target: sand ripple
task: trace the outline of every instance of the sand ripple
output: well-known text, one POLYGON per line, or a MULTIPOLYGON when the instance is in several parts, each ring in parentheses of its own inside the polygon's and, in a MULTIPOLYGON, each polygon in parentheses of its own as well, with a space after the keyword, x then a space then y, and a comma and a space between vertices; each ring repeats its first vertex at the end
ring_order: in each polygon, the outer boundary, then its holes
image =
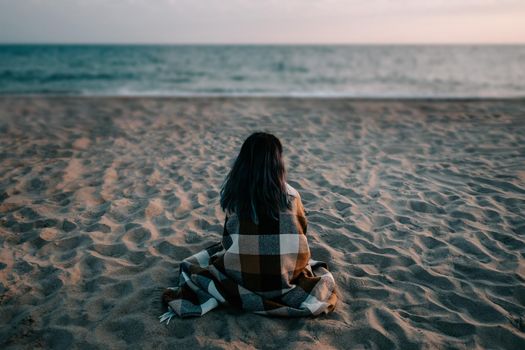
POLYGON ((116 347, 206 347, 221 348, 268 347, 417 349, 422 348, 525 348, 525 118, 524 101, 385 101, 254 99, 164 99, 2 98, 0 108, 0 344, 15 348, 53 347, 58 348, 116 347), (177 264, 182 259, 221 237, 223 216, 218 207, 218 189, 242 140, 256 129, 273 132, 284 141, 290 181, 301 193, 308 213, 310 245, 315 258, 329 262, 342 296, 335 313, 319 319, 271 319, 223 308, 196 320, 175 320, 167 327, 158 324, 158 287, 174 284, 177 264))

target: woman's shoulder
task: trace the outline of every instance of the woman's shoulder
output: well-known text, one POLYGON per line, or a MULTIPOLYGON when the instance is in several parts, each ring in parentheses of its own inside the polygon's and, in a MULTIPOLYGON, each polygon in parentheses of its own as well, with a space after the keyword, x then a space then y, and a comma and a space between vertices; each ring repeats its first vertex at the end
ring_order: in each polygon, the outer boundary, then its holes
POLYGON ((297 215, 305 216, 304 215, 304 209, 299 192, 297 190, 287 183, 286 182, 287 193, 289 198, 290 208, 291 212, 296 214, 297 215))
POLYGON ((286 185, 287 194, 292 197, 299 198, 300 200, 300 196, 298 191, 289 184, 287 182, 286 185))

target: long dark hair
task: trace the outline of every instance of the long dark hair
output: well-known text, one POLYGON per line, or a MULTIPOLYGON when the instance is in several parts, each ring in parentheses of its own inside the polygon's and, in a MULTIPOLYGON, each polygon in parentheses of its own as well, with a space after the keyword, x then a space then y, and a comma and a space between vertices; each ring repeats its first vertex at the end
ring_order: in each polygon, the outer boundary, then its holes
POLYGON ((256 132, 249 136, 244 142, 238 155, 221 189, 220 205, 225 212, 235 212, 241 218, 251 218, 254 223, 258 224, 260 216, 264 216, 278 219, 280 211, 290 206, 287 195, 286 180, 286 172, 282 154, 282 145, 278 138, 271 134, 262 132, 256 132))

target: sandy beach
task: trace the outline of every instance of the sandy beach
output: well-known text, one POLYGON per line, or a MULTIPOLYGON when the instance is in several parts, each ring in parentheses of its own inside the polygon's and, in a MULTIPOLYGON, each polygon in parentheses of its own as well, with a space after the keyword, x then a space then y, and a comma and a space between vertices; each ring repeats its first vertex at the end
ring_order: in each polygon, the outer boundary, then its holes
POLYGON ((525 349, 525 100, 387 100, 238 98, 27 98, 1 97, 0 102, 0 349, 197 348, 226 349, 264 348, 339 349, 525 349), (317 318, 295 319, 266 318, 222 306, 201 318, 177 320, 161 326, 159 296, 163 287, 175 285, 180 260, 221 239, 224 216, 218 204, 220 186, 243 140, 252 132, 261 130, 273 133, 283 141, 289 183, 301 193, 309 221, 308 237, 313 258, 327 262, 337 281, 340 299, 334 313, 317 318))

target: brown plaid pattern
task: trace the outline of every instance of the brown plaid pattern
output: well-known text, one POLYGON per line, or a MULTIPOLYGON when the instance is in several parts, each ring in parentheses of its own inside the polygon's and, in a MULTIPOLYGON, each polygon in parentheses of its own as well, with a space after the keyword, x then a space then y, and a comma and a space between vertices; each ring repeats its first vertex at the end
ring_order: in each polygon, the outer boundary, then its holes
POLYGON ((163 321, 175 315, 182 317, 202 315, 215 307, 220 303, 226 303, 261 314, 283 316, 301 316, 316 315, 333 311, 337 299, 334 280, 325 263, 312 260, 306 236, 307 224, 304 209, 298 192, 288 185, 288 192, 291 203, 291 209, 280 213, 279 218, 261 217, 258 225, 249 220, 240 220, 236 214, 227 214, 222 241, 184 260, 180 265, 179 298, 169 303, 170 311, 161 317, 163 321))

